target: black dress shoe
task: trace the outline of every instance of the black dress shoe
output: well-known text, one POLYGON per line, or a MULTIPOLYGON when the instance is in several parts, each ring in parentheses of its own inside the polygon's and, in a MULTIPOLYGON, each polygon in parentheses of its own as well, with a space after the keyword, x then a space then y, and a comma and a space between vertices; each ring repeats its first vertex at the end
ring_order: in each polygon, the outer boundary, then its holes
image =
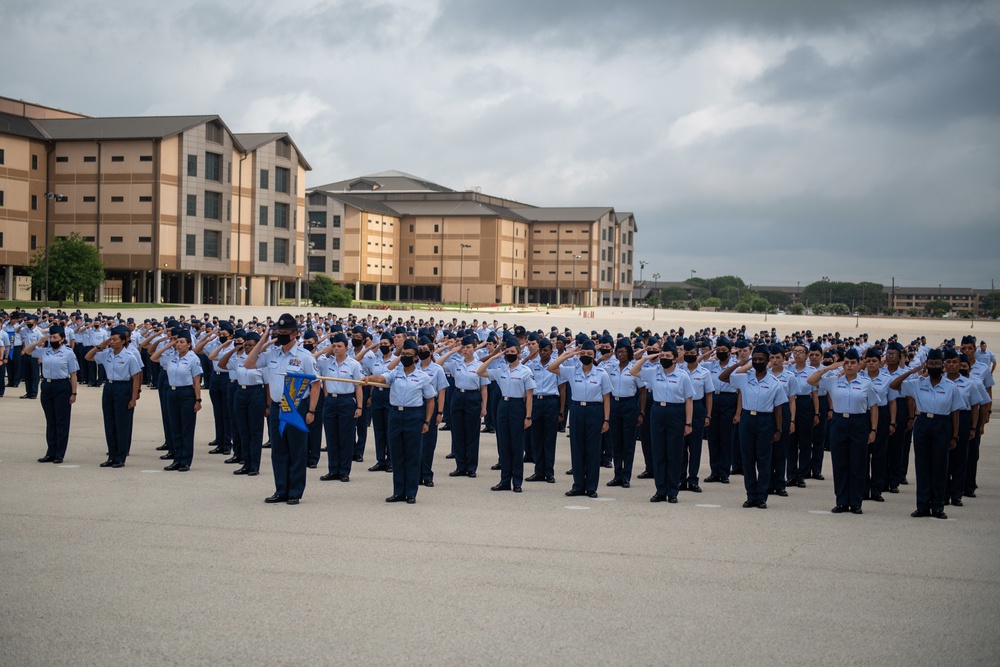
POLYGON ((530 456, 525 455, 523 459, 523 463, 528 463, 533 464, 534 462, 533 458, 530 456))
POLYGON ((475 478, 477 477, 477 473, 475 472, 468 472, 467 471, 466 476, 470 478, 475 478))
POLYGON ((248 476, 258 476, 259 474, 259 470, 250 470, 246 473, 247 475, 248 476))
POLYGON ((703 479, 704 483, 711 483, 720 482, 721 480, 722 479, 718 476, 713 474, 703 479))
POLYGON ((608 468, 613 468, 613 462, 609 461, 606 461, 601 463, 601 467, 608 468))
POLYGON ((743 503, 742 507, 745 508, 752 508, 756 507, 757 503, 757 501, 748 499, 743 503))
POLYGON ((384 502, 391 503, 402 502, 407 499, 401 495, 393 495, 386 498, 384 502))
POLYGON ((219 442, 218 440, 214 440, 210 442, 209 442, 207 446, 212 447, 218 447, 220 443, 219 442))
POLYGON ((308 465, 307 463, 307 468, 312 469, 316 469, 318 466, 318 464, 314 463, 309 463, 308 465))
POLYGON ((919 509, 912 512, 910 516, 916 518, 926 517, 931 516, 931 512, 927 509, 919 509))
POLYGON ((621 485, 622 488, 630 488, 630 482, 626 481, 623 481, 621 485))
POLYGON ((262 449, 270 449, 271 447, 271 442, 269 441, 262 445, 262 449))
POLYGON ((667 501, 669 503, 673 504, 677 504, 678 500, 677 496, 668 496, 667 501))
POLYGON ((611 487, 617 487, 622 485, 622 481, 620 479, 616 478, 615 478, 606 483, 606 486, 611 487))
POLYGON ((666 495, 656 494, 650 498, 650 502, 653 503, 665 502, 667 499, 666 495))
POLYGON ((50 463, 54 461, 54 457, 48 455, 36 460, 40 463, 50 463))
POLYGON ((340 477, 340 481, 343 482, 350 482, 350 479, 349 475, 344 475, 340 477))
POLYGON ((450 431, 451 429, 450 425, 446 423, 441 426, 439 430, 442 431, 450 431))
POLYGON ((848 507, 846 506, 836 505, 838 506, 836 506, 830 510, 832 514, 836 514, 843 513, 848 511, 848 507))
POLYGON ((501 466, 500 463, 498 463, 493 465, 492 465, 490 469, 494 471, 501 470, 501 466))
POLYGON ((338 480, 342 477, 338 474, 334 473, 328 473, 321 476, 319 480, 325 481, 338 480))
POLYGON ((115 462, 110 466, 115 469, 122 468, 125 466, 124 462, 118 461, 115 462))
POLYGON ((759 509, 767 509, 767 505, 766 501, 758 501, 757 505, 755 506, 759 509))
POLYGON ((811 475, 812 479, 820 481, 824 481, 825 477, 821 474, 817 473, 815 473, 811 475))
POLYGON ((224 449, 220 446, 216 446, 216 447, 208 452, 210 454, 226 454, 230 453, 229 450, 224 449))
POLYGON ((169 450, 169 446, 165 443, 155 448, 155 451, 167 451, 169 450))
POLYGON ((900 485, 908 485, 909 483, 906 477, 905 477, 900 480, 900 485))
POLYGON ((109 459, 99 464, 99 467, 105 468, 106 467, 111 467, 114 462, 110 459, 109 459))
POLYGON ((938 510, 930 512, 930 516, 937 519, 946 519, 948 518, 946 514, 943 510, 938 510))
POLYGON ((522 486, 516 485, 512 487, 512 491, 515 493, 521 493, 522 491, 522 486))
POLYGON ((18 397, 21 399, 28 399, 32 398, 29 394, 25 394, 18 397))
POLYGON ((898 494, 899 490, 898 486, 890 486, 888 490, 889 493, 894 494, 898 494))
POLYGON ((806 483, 802 480, 797 480, 794 482, 794 486, 798 488, 807 488, 807 487, 806 483))
POLYGON ((175 469, 180 472, 185 472, 190 471, 190 466, 181 464, 175 469))
POLYGON ((56 457, 52 459, 52 463, 57 465, 63 463, 63 458, 59 457, 56 457))
POLYGON ((233 471, 234 476, 235 475, 245 475, 249 473, 250 471, 246 467, 242 467, 238 469, 233 471))
POLYGON ((738 475, 742 476, 744 474, 743 473, 742 469, 735 469, 731 470, 731 475, 738 475))
POLYGON ((549 476, 544 478, 547 483, 555 483, 555 481, 556 481, 554 477, 549 476))
POLYGON ((730 479, 727 477, 723 478, 721 478, 720 481, 721 484, 730 484, 730 479))
POLYGON ((368 471, 374 472, 381 471, 385 469, 385 464, 381 462, 380 462, 368 468, 368 471))
POLYGON ((700 486, 696 484, 689 484, 688 488, 688 492, 689 491, 697 493, 702 493, 702 490, 700 486))
POLYGON ((170 460, 174 459, 174 455, 173 454, 168 452, 169 453, 160 456, 159 458, 162 460, 170 460))
POLYGON ((593 499, 598 497, 598 493, 595 491, 586 491, 586 494, 588 497, 593 499))
POLYGON ((391 465, 387 464, 386 465, 383 470, 385 471, 383 472, 389 473, 393 472, 393 469, 391 465))
POLYGON ((780 497, 788 497, 788 494, 786 490, 782 489, 780 490, 776 490, 774 491, 774 495, 776 495, 780 497))
POLYGON ((457 477, 466 476, 468 472, 460 470, 455 470, 447 474, 450 477, 457 477))
POLYGON ((353 457, 353 459, 354 462, 359 462, 359 463, 364 461, 363 456, 357 456, 353 457))
POLYGON ((863 496, 862 500, 871 500, 871 494, 866 492, 863 496))
POLYGON ((511 489, 511 486, 508 484, 499 483, 491 487, 491 491, 507 491, 511 489))
POLYGON ((301 498, 295 497, 289 497, 286 502, 286 504, 291 505, 297 505, 301 502, 301 498))
POLYGON ((971 490, 964 492, 963 496, 970 498, 976 498, 976 495, 974 490, 971 490))
POLYGON ((175 462, 165 467, 164 468, 165 471, 173 471, 178 470, 181 466, 179 463, 175 462))
POLYGON ((566 492, 565 491, 565 496, 572 497, 574 497, 584 495, 584 491, 575 489, 572 489, 566 492))
POLYGON ((962 500, 960 499, 952 499, 951 504, 954 506, 962 507, 964 504, 962 500))
POLYGON ((533 474, 525 479, 524 482, 537 482, 544 481, 544 477, 537 474, 533 474))
POLYGON ((435 484, 434 484, 433 480, 425 480, 424 482, 424 486, 429 488, 433 488, 435 484))
POLYGON ((448 459, 454 459, 455 457, 456 456, 452 453, 448 453, 445 458, 448 459))
POLYGON ((408 504, 414 504, 417 502, 416 501, 415 497, 406 497, 404 501, 408 504))
POLYGON ((240 457, 234 456, 230 458, 225 460, 224 463, 229 464, 233 464, 240 463, 244 462, 239 458, 240 457))
POLYGON ((653 477, 652 473, 648 471, 642 471, 644 472, 640 472, 637 476, 638 479, 649 479, 653 477))
POLYGON ((863 514, 863 511, 861 507, 851 507, 849 511, 853 514, 859 515, 863 514))
POLYGON ((875 495, 871 497, 871 500, 877 502, 885 502, 884 496, 880 495, 875 495))

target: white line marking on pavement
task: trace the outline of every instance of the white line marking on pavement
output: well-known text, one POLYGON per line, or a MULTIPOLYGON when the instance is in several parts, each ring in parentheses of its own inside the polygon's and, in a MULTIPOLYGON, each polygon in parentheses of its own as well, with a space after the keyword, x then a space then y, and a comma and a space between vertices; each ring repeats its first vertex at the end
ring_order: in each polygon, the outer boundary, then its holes
POLYGON ((163 471, 150 469, 148 470, 142 470, 139 472, 146 473, 159 473, 163 471))
POLYGON ((720 505, 712 504, 696 504, 696 507, 707 508, 718 508, 722 507, 720 505))
POLYGON ((613 501, 616 499, 612 498, 603 497, 599 497, 595 499, 593 499, 599 502, 608 502, 613 501))
POLYGON ((67 464, 63 465, 58 465, 55 467, 60 468, 78 468, 81 466, 77 465, 70 464, 67 464))
POLYGON ((565 509, 572 510, 586 510, 590 508, 586 506, 571 505, 569 506, 564 506, 565 509))
POLYGON ((828 515, 832 514, 830 511, 826 510, 810 510, 809 512, 810 514, 823 515, 828 515))

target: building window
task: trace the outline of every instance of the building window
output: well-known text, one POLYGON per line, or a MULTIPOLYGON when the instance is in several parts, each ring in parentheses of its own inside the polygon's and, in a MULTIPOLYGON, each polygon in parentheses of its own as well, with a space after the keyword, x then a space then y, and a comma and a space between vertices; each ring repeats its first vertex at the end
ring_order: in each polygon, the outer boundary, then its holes
POLYGON ((602 229, 602 241, 606 241, 607 239, 607 231, 606 229, 602 229))
POLYGON ((187 176, 192 177, 197 177, 197 155, 187 155, 187 176))
POLYGON ((341 248, 341 238, 339 237, 333 237, 332 242, 332 249, 335 250, 340 250, 341 248))
POLYGON ((313 248, 325 250, 326 244, 326 234, 310 234, 308 238, 310 243, 313 248))
POLYGON ((337 228, 341 227, 341 216, 339 215, 333 215, 332 218, 332 227, 337 228))
POLYGON ((85 163, 96 163, 96 156, 84 156, 83 161, 85 163))
POLYGON ((275 191, 288 194, 290 186, 290 170, 286 168, 276 167, 275 170, 275 191))
POLYGON ((32 155, 31 166, 32 164, 32 170, 37 170, 38 168, 38 156, 36 155, 32 155))
POLYGON ((435 245, 434 247, 433 245, 433 254, 438 254, 439 252, 439 246, 435 245))
MULTIPOLYGON (((56 158, 56 162, 59 163, 68 163, 69 159, 68 157, 64 156, 57 156, 56 158)), ((34 159, 38 156, 33 156, 34 159)))
POLYGON ((274 257, 273 262, 281 264, 288 264, 288 239, 274 239, 274 257))
POLYGON ((0 207, 4 206, 4 191, 0 190, 0 207))
POLYGON ((269 186, 269 172, 265 169, 260 169, 260 189, 267 190, 269 186))
POLYGON ((433 275, 438 275, 438 267, 433 267, 433 275))
POLYGON ((86 242, 91 243, 95 242, 95 237, 93 236, 84 236, 83 239, 86 242))
POLYGON ((226 203, 226 220, 227 222, 231 221, 231 200, 227 200, 226 203))
MULTIPOLYGON (((30 240, 30 250, 37 250, 37 235, 31 235, 30 240)), ((2 192, 0 192, 0 205, 2 205, 2 192)))
POLYGON ((211 258, 220 258, 220 250, 221 232, 214 230, 205 230, 204 233, 203 256, 211 258))
POLYGON ((230 259, 231 243, 231 239, 226 238, 226 260, 230 259))
POLYGON ((408 246, 408 254, 413 254, 414 252, 414 246, 410 245, 412 246, 408 246))
POLYGON ((152 196, 140 196, 139 198, 139 202, 142 203, 151 203, 152 201, 152 196))
POLYGON ((37 210, 37 195, 31 195, 31 209, 33 210, 37 210))
POLYGON ((408 275, 413 275, 414 271, 413 267, 411 266, 409 267, 408 268, 408 275))
POLYGON ((123 203, 124 201, 124 197, 122 196, 112 196, 111 198, 111 202, 114 203, 123 203))
POLYGON ((122 163, 126 160, 124 160, 124 156, 111 156, 111 162, 114 163, 122 163))
POLYGON ((291 144, 285 139, 279 139, 275 145, 275 150, 276 156, 281 157, 289 160, 291 156, 291 144))
POLYGON ((192 234, 186 234, 186 248, 185 252, 186 256, 195 256, 196 252, 196 235, 192 234))
POLYGON ((222 178, 222 171, 221 167, 222 163, 222 155, 210 152, 205 152, 205 178, 212 181, 221 182, 222 178))
POLYGON ((602 282, 605 281, 606 277, 605 279, 606 272, 603 268, 601 271, 601 280, 602 282))
POLYGON ((138 237, 138 242, 141 243, 151 243, 151 239, 152 240, 150 236, 142 236, 138 237))
POLYGON ((5 154, 4 149, 0 149, 0 165, 3 165, 5 160, 5 154))
POLYGON ((222 124, 218 121, 212 121, 206 124, 206 140, 214 143, 223 144, 223 129, 222 124))
POLYGON ((206 219, 221 220, 221 203, 222 197, 221 193, 206 191, 205 193, 204 208, 204 216, 206 219))
POLYGON ((339 273, 340 271, 340 261, 338 260, 332 260, 331 265, 331 271, 335 273, 339 273))
MULTIPOLYGON (((0 232, 0 248, 4 247, 3 246, 3 232, 0 232)), ((1 162, 0 162, 1 165, 3 163, 1 162)))
POLYGON ((227 183, 231 184, 232 183, 231 172, 231 161, 227 161, 226 171, 227 179, 227 183))
POLYGON ((268 226, 268 206, 259 206, 259 226, 268 226))
POLYGON ((309 226, 315 228, 326 228, 327 224, 327 216, 325 211, 310 211, 308 214, 308 218, 309 226))
POLYGON ((289 205, 285 203, 275 203, 274 227, 278 228, 287 229, 289 222, 289 205))
POLYGON ((436 224, 434 226, 434 231, 436 234, 439 230, 439 226, 440 225, 436 224))
POLYGON ((602 249, 601 254, 601 260, 604 261, 606 260, 606 249, 602 249))
POLYGON ((267 262, 268 251, 267 246, 267 242, 259 242, 258 261, 263 262, 267 262))
POLYGON ((119 243, 123 242, 123 237, 121 236, 111 236, 110 238, 110 242, 115 243, 119 243))
POLYGON ((153 157, 151 156, 153 155, 142 155, 138 158, 140 162, 152 162, 153 157))
POLYGON ((309 270, 312 272, 323 272, 325 265, 325 258, 321 256, 309 256, 308 260, 309 270))
POLYGON ((197 196, 190 193, 187 197, 186 215, 190 217, 195 217, 197 214, 197 196))

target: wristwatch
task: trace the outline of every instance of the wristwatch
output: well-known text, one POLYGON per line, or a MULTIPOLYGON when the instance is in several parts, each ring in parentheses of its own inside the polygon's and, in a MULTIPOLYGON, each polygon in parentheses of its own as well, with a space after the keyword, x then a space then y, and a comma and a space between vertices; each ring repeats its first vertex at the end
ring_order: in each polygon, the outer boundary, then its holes
POLYGON ((306 413, 310 414, 315 415, 315 410, 310 410, 306 413))
POLYGON ((200 398, 198 398, 194 400, 196 401, 194 402, 198 403, 202 403, 202 399, 200 398))

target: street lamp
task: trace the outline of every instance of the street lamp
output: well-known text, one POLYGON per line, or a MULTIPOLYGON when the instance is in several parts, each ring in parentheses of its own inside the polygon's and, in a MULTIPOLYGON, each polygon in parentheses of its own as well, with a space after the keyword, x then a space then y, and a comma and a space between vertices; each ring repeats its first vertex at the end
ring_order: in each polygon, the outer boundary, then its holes
POLYGON ((45 250, 46 254, 45 271, 45 294, 46 306, 48 306, 50 297, 49 288, 49 281, 50 251, 49 247, 50 241, 50 201, 63 202, 67 200, 66 196, 59 194, 50 192, 46 192, 44 196, 46 197, 45 221, 45 250))
POLYGON ((574 292, 578 291, 577 290, 577 261, 583 257, 580 255, 574 255, 574 260, 573 269, 574 273, 573 280, 573 284, 574 292))
MULTIPOLYGON (((473 248, 471 244, 460 243, 460 287, 459 294, 460 312, 462 311, 461 298, 464 285, 464 250, 468 248, 473 248)), ((468 309, 470 307, 467 301, 464 308, 468 309)))
POLYGON ((311 304, 311 294, 310 271, 311 257, 316 244, 310 241, 307 245, 306 254, 306 265, 305 269, 306 277, 306 284, 307 296, 310 300, 311 304))

